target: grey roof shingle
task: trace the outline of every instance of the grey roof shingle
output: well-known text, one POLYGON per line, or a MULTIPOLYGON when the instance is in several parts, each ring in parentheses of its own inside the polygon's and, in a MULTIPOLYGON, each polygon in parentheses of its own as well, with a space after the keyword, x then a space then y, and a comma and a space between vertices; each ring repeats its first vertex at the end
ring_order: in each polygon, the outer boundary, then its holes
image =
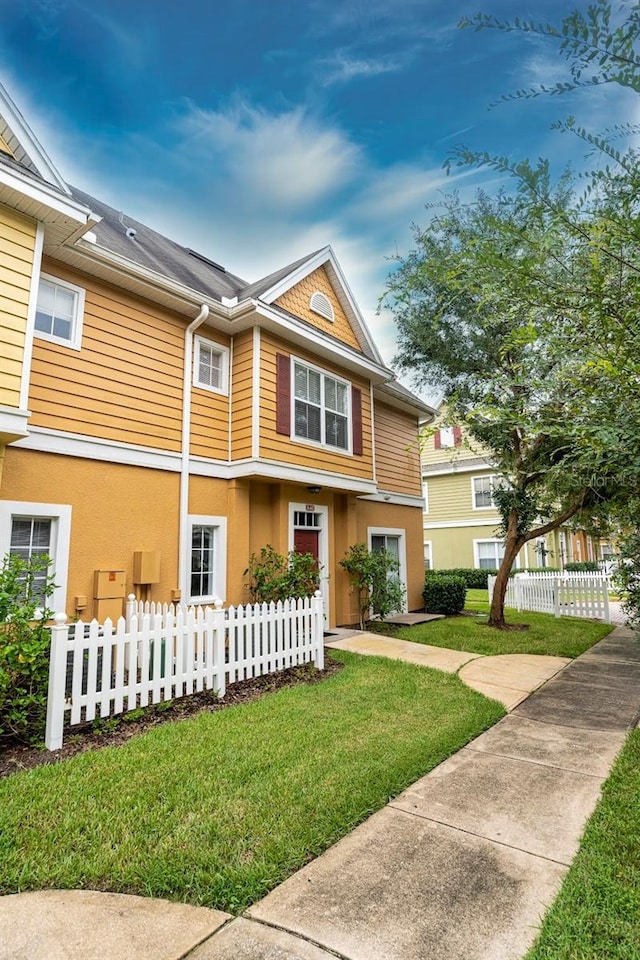
POLYGON ((302 265, 315 257, 324 247, 313 252, 275 271, 263 278, 245 287, 242 291, 242 298, 259 298, 262 294, 302 265))
POLYGON ((124 214, 75 187, 70 187, 73 196, 103 218, 93 229, 99 245, 111 252, 122 256, 145 268, 150 269, 168 278, 191 288, 207 297, 219 300, 223 297, 234 298, 247 286, 247 282, 209 260, 170 240, 154 230, 124 214), (135 229, 135 237, 127 237, 127 228, 135 229))

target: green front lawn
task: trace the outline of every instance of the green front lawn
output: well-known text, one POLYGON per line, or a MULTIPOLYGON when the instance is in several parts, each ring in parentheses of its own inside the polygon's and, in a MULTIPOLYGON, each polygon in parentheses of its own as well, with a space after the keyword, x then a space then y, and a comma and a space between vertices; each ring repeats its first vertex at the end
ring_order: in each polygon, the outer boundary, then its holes
POLYGON ((588 824, 578 853, 571 867, 558 897, 545 920, 538 940, 527 956, 527 960, 635 960, 640 957, 640 729, 631 733, 621 754, 604 786, 601 800, 588 824))
POLYGON ((399 792, 504 715, 502 707, 465 687, 458 677, 381 658, 366 657, 336 652, 345 669, 316 685, 284 688, 255 702, 158 726, 120 746, 84 753, 59 764, 41 767, 0 781, 0 894, 45 888, 89 888, 164 897, 239 913, 337 840, 399 792))
POLYGON ((550 614, 522 613, 506 608, 506 623, 528 625, 529 629, 524 631, 500 631, 487 627, 485 622, 489 607, 486 590, 468 590, 465 610, 478 616, 458 616, 401 630, 396 634, 399 638, 436 646, 488 655, 514 653, 542 654, 574 658, 612 631, 613 626, 595 621, 566 617, 556 618, 550 614))

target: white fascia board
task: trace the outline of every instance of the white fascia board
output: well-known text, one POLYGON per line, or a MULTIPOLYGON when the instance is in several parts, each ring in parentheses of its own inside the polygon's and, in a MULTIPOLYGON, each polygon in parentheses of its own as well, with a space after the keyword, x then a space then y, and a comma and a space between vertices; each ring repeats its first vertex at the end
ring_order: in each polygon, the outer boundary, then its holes
POLYGON ((442 467, 441 469, 424 471, 425 464, 423 464, 423 480, 427 480, 432 477, 436 476, 453 475, 460 473, 474 472, 478 473, 480 471, 495 469, 495 467, 490 461, 484 461, 484 464, 473 463, 467 466, 464 461, 452 466, 442 467))
POLYGON ((306 325, 279 311, 277 307, 271 307, 256 300, 252 301, 256 314, 271 323, 271 331, 282 336, 287 334, 297 336, 298 342, 315 351, 320 343, 335 362, 344 361, 350 369, 358 369, 374 383, 382 383, 389 379, 391 371, 386 367, 351 349, 346 345, 324 334, 321 330, 311 329, 306 325))
POLYGON ((12 443, 20 439, 29 435, 28 421, 30 414, 29 410, 12 407, 0 406, 0 441, 4 444, 12 443))
MULTIPOLYGON (((121 464, 178 473, 181 468, 181 457, 179 453, 127 443, 100 439, 78 434, 37 427, 31 427, 29 436, 16 442, 15 446, 22 449, 121 464)), ((360 494, 376 493, 376 482, 338 474, 295 466, 285 463, 257 458, 251 458, 233 463, 191 456, 189 463, 189 471, 191 475, 223 479, 232 479, 248 477, 264 477, 288 482, 319 485, 360 494)))
POLYGON ((424 522, 423 528, 428 529, 471 528, 481 526, 487 526, 498 527, 502 521, 498 516, 494 518, 484 518, 456 521, 424 522))
POLYGON ((43 178, 51 180, 58 188, 68 195, 72 194, 69 188, 24 118, 4 86, 0 82, 0 112, 11 131, 18 141, 36 170, 43 178))
POLYGON ((33 179, 19 171, 0 165, 0 184, 23 196, 43 205, 47 210, 52 211, 80 224, 87 224, 91 216, 90 209, 74 200, 67 194, 63 195, 54 187, 47 183, 34 181, 33 179))
POLYGON ((357 499, 365 501, 398 505, 419 508, 422 512, 424 509, 424 499, 418 495, 415 496, 383 491, 379 491, 372 495, 359 496, 357 499))
POLYGON ((287 275, 262 294, 259 299, 268 304, 272 303, 294 286, 320 267, 326 264, 330 264, 338 283, 342 288, 346 302, 355 322, 360 328, 363 336, 375 359, 382 365, 383 360, 373 340, 344 274, 330 245, 322 249, 313 257, 307 260, 296 269, 287 275))
POLYGON ((161 274, 138 264, 95 243, 89 242, 81 238, 71 249, 77 254, 90 261, 97 261, 152 287, 169 293, 189 307, 200 307, 204 303, 221 318, 228 320, 232 314, 229 307, 223 306, 220 302, 178 282, 173 281, 161 274))

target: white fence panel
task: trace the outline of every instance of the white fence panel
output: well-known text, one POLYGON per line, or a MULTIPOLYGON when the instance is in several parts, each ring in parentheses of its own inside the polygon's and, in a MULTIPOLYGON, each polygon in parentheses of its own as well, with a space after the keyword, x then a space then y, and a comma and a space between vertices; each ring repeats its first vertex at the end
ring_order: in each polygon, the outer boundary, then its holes
MULTIPOLYGON (((509 580, 505 597, 505 606, 513 607, 520 611, 527 611, 549 613, 559 616, 568 616, 601 619, 609 624, 610 618, 607 575, 598 574, 572 573, 570 575, 544 574, 517 574, 509 580)), ((488 582, 489 601, 491 602, 496 578, 489 575, 488 582)))
POLYGON ((239 606, 223 610, 221 603, 206 608, 140 603, 130 596, 126 615, 114 624, 108 619, 102 626, 96 621, 67 625, 65 613, 53 618, 45 744, 50 751, 62 747, 64 720, 68 711, 71 725, 109 716, 210 689, 224 697, 227 684, 313 660, 320 670, 324 665, 324 625, 321 593, 313 597, 270 604, 239 606))

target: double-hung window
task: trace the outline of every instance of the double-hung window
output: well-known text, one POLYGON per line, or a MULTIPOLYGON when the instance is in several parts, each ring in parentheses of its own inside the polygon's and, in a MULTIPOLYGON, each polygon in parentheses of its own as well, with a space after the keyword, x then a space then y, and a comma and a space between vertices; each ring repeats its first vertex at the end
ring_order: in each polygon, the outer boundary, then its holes
POLYGON ((190 516, 189 522, 188 567, 187 571, 188 581, 187 590, 189 602, 211 602, 217 599, 224 600, 226 591, 226 517, 190 516))
POLYGON ((294 436, 299 439, 308 440, 346 451, 350 450, 350 416, 349 401, 350 391, 348 383, 296 360, 293 365, 294 391, 294 436))
POLYGON ((1 501, 0 506, 0 556, 8 554, 19 557, 27 562, 36 557, 48 557, 50 563, 35 575, 33 589, 35 597, 57 612, 65 611, 70 538, 71 507, 67 505, 36 503, 17 501, 1 501), (52 595, 45 602, 44 587, 48 576, 53 576, 55 587, 52 595))
POLYGON ((35 320, 35 334, 43 339, 79 350, 81 345, 83 315, 84 311, 84 290, 77 286, 45 274, 41 274, 38 291, 35 320))
POLYGON ((493 496, 493 492, 495 481, 495 477, 491 475, 485 476, 472 477, 473 509, 486 509, 495 507, 493 496))
POLYGON ((229 351, 225 347, 201 337, 195 337, 194 385, 218 393, 224 394, 228 393, 228 383, 229 351))

